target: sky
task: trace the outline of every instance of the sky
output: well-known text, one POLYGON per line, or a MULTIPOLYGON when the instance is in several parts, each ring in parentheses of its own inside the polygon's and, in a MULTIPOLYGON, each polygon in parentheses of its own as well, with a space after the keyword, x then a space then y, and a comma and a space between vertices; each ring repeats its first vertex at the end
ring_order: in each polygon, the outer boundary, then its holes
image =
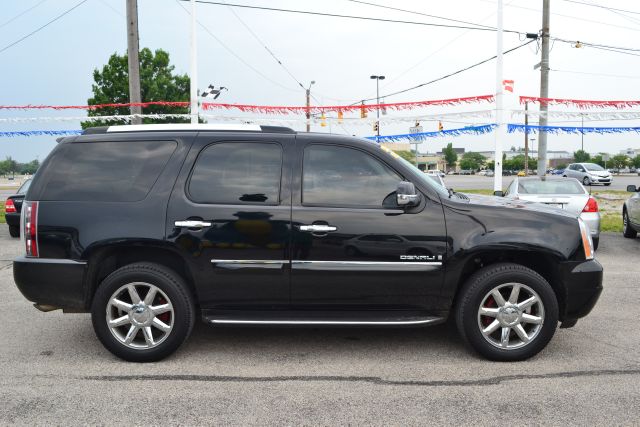
MULTIPOLYGON (((349 104, 376 95, 375 81, 369 75, 386 75, 379 88, 382 95, 416 86, 489 58, 496 53, 496 32, 305 15, 204 4, 197 4, 197 18, 207 29, 198 28, 198 88, 211 84, 228 87, 218 102, 272 105, 305 105, 305 93, 298 82, 307 87, 312 80, 313 105, 349 104)), ((1 50, 80 2, 76 0, 1 0, 0 31, 0 105, 48 104, 83 105, 91 95, 92 72, 105 64, 112 53, 126 53, 125 0, 88 0, 52 24, 3 51, 1 50)), ((549 97, 603 100, 640 100, 640 51, 629 55, 556 41, 551 48, 549 97)), ((551 0, 551 36, 569 40, 640 49, 640 5, 630 0, 551 0), (621 9, 625 12, 594 7, 589 4, 621 9)), ((171 0, 138 0, 140 47, 167 50, 178 73, 189 73, 189 24, 188 3, 171 0)), ((405 93, 385 98, 386 102, 420 101, 492 94, 496 92, 496 66, 494 60, 473 69, 405 93)), ((412 13, 389 10, 348 0, 236 0, 240 4, 452 25, 465 25, 412 13)), ((372 0, 368 2, 495 27, 497 0, 400 1, 372 0)), ((519 109, 517 95, 539 96, 540 73, 533 66, 541 60, 535 42, 504 56, 504 78, 515 80, 515 94, 506 96, 505 109, 519 109)), ((44 120, 49 118, 84 116, 84 111, 30 110, 0 110, 0 131, 80 129, 79 121, 44 120), (39 121, 11 122, 4 119, 36 117, 39 121)), ((504 27, 508 30, 537 33, 541 27, 542 0, 504 0, 504 27)), ((54 136, 0 138, 0 159, 8 155, 19 161, 43 160, 56 144, 54 136)), ((584 135, 585 151, 615 153, 628 147, 640 148, 640 135, 634 134, 584 135)), ((477 151, 493 150, 495 137, 489 134, 429 139, 421 145, 420 152, 437 152, 447 143, 477 151)), ((394 112, 385 117, 407 117, 491 109, 495 104, 475 104, 394 112)), ((314 131, 372 136, 371 124, 354 125, 356 113, 345 115, 345 123, 323 127, 312 125, 314 131)), ((549 135, 549 150, 575 151, 581 147, 581 135, 549 135)), ((492 122, 493 118, 460 118, 442 121, 445 129, 492 122)), ((414 123, 410 120, 381 125, 381 134, 405 134, 414 123)), ((585 126, 640 126, 640 120, 585 121, 585 126)), ((299 130, 305 129, 302 115, 270 117, 299 130)), ((526 42, 521 34, 504 33, 505 50, 526 42)), ((523 134, 509 134, 503 142, 505 148, 524 146, 523 134)), ((581 126, 578 119, 552 119, 549 124, 581 126)), ((421 121, 424 131, 437 131, 437 121, 421 121)), ((523 119, 506 115, 506 121, 516 123, 523 119)), ((573 108, 551 107, 559 111, 577 111, 573 108)))

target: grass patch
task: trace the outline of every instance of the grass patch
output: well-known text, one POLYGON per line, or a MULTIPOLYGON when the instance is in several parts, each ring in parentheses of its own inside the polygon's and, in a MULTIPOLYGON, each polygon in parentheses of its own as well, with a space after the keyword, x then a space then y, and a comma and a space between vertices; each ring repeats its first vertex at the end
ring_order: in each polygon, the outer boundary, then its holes
POLYGON ((622 216, 621 212, 601 212, 601 231, 606 232, 622 232, 623 227, 622 222, 622 216))
POLYGON ((0 205, 0 224, 2 224, 6 223, 5 216, 5 209, 3 204, 1 207, 0 205))

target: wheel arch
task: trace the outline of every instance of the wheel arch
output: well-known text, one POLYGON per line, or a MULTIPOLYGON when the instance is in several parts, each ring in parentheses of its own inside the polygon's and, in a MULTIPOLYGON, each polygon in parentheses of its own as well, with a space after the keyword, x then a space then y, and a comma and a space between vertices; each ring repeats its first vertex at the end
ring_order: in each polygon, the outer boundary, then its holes
POLYGON ((156 243, 144 242, 127 242, 127 244, 107 245, 89 251, 87 255, 88 265, 84 280, 85 298, 85 305, 87 309, 91 306, 95 293, 101 281, 114 271, 126 265, 138 262, 150 262, 162 265, 174 271, 184 279, 197 305, 198 301, 194 278, 191 270, 188 264, 180 254, 169 246, 156 243))
POLYGON ((459 273, 448 279, 448 288, 453 290, 451 310, 455 309, 461 297, 461 290, 468 279, 476 272, 481 269, 494 264, 508 262, 524 266, 534 271, 544 278, 550 285, 556 296, 558 303, 560 320, 563 320, 563 315, 566 305, 566 289, 562 279, 561 271, 556 267, 561 260, 556 256, 542 251, 538 252, 519 250, 486 250, 472 254, 460 262, 460 266, 457 269, 459 273))

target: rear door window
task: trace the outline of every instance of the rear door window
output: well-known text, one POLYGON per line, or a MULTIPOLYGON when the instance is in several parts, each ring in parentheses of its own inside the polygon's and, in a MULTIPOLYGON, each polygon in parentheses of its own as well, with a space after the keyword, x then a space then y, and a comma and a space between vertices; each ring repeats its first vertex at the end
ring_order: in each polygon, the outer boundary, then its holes
POLYGON ((34 184, 34 200, 116 202, 132 202, 144 199, 161 173, 177 146, 176 141, 117 141, 97 142, 89 142, 64 144, 58 147, 41 175, 34 184))
POLYGON ((274 205, 279 204, 282 169, 282 147, 276 143, 240 142, 224 142, 210 145, 202 150, 197 159, 188 184, 188 193, 191 200, 198 203, 223 204, 261 204, 274 205))

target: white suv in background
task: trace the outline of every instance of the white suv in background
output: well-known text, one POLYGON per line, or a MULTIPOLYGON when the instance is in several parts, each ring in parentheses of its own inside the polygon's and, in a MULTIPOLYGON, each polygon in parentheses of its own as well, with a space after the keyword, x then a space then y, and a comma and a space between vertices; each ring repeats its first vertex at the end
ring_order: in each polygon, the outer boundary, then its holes
POLYGON ((578 179, 583 185, 602 184, 609 187, 613 180, 611 173, 599 165, 594 163, 573 163, 566 168, 563 174, 564 177, 572 177, 578 179))

